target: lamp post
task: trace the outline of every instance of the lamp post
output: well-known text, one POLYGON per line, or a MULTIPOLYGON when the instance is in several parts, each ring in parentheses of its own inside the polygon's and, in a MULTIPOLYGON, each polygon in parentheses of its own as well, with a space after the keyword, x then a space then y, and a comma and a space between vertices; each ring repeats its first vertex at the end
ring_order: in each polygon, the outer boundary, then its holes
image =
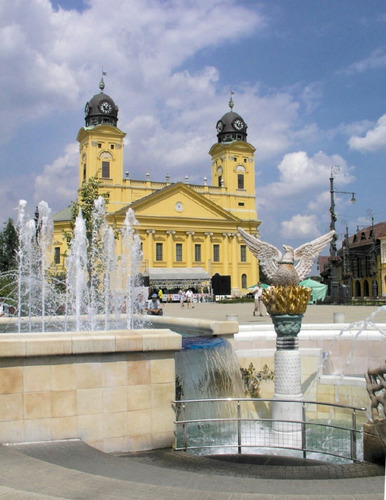
MULTIPOLYGON (((338 291, 339 285, 337 277, 337 249, 336 242, 337 238, 336 234, 335 234, 330 244, 331 277, 331 286, 330 284, 331 299, 333 303, 336 303, 338 299, 338 291)), ((340 173, 340 166, 334 166, 331 168, 330 181, 330 230, 335 230, 335 223, 337 219, 335 212, 335 194, 347 194, 351 195, 351 202, 354 203, 356 201, 354 192, 350 192, 340 191, 334 190, 334 174, 340 173)))

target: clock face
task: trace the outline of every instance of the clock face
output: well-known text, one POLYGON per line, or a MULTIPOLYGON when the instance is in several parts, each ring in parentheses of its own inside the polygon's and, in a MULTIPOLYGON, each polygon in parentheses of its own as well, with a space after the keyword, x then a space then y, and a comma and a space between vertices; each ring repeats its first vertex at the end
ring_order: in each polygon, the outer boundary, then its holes
POLYGON ((233 127, 237 130, 242 130, 244 128, 244 124, 242 120, 240 118, 236 118, 233 122, 233 127))
POLYGON ((221 121, 220 119, 217 123, 216 128, 219 133, 223 130, 224 126, 224 125, 221 121))
POLYGON ((175 206, 175 210, 178 212, 182 212, 184 207, 183 206, 182 202, 176 202, 175 206))
POLYGON ((99 105, 99 107, 100 111, 104 113, 111 113, 112 109, 112 105, 109 102, 105 101, 99 105))

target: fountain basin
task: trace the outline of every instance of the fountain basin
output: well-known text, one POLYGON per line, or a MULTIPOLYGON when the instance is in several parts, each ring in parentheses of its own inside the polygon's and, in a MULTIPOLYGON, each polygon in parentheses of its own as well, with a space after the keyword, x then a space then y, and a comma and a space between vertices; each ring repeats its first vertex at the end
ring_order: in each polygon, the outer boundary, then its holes
POLYGON ((170 403, 175 397, 175 352, 181 349, 181 336, 167 329, 153 330, 128 330, 86 332, 11 334, 0 334, 0 443, 16 443, 70 439, 81 439, 90 445, 105 452, 126 452, 171 447, 174 439, 174 413, 170 403))

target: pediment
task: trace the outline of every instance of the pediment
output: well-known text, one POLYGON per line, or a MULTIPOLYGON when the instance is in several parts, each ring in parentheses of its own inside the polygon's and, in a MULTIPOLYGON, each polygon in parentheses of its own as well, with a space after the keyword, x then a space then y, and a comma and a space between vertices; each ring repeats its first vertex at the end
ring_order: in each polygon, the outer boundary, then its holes
POLYGON ((129 207, 133 209, 137 218, 171 218, 175 220, 193 219, 236 222, 241 220, 212 201, 188 186, 182 183, 176 183, 161 189, 145 197, 114 213, 115 218, 124 217, 129 207))

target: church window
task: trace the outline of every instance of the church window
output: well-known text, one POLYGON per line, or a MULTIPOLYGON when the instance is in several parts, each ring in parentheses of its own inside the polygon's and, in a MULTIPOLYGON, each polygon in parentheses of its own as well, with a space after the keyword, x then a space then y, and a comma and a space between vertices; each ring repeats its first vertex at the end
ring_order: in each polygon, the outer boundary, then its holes
POLYGON ((162 261, 163 259, 163 244, 161 243, 156 243, 156 261, 162 261))
POLYGON ((244 175, 242 174, 237 174, 238 188, 239 189, 244 189, 244 175))
POLYGON ((83 164, 83 180, 85 183, 86 179, 86 164, 83 164))
POLYGON ((56 264, 60 264, 60 247, 55 247, 54 250, 54 263, 56 264))
POLYGON ((238 206, 242 207, 246 205, 245 204, 244 202, 238 202, 238 206))
POLYGON ((222 178, 221 174, 218 178, 218 187, 221 187, 222 185, 222 178))
POLYGON ((195 262, 201 262, 201 244, 195 244, 195 262))
POLYGON ((241 288, 246 289, 247 287, 247 276, 246 274, 242 274, 241 277, 241 288))
POLYGON ((111 150, 114 150, 114 144, 111 144, 110 147, 111 150))
POLYGON ((110 178, 110 162, 106 161, 102 161, 102 178, 110 178))
POLYGON ((213 247, 213 261, 215 262, 219 262, 220 260, 220 245, 218 244, 214 244, 213 247))
POLYGON ((181 262, 182 260, 182 244, 180 243, 176 243, 176 262, 181 262))
POLYGON ((98 143, 98 148, 102 148, 102 144, 100 143, 98 143))
POLYGON ((246 262, 247 258, 246 260, 246 245, 241 245, 240 248, 240 261, 242 262, 246 262))

